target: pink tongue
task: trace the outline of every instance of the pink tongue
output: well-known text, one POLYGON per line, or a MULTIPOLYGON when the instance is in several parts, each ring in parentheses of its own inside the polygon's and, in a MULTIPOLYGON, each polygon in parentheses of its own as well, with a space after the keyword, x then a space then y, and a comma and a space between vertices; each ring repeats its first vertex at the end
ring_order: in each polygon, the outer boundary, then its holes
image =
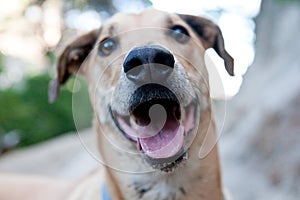
POLYGON ((181 149, 183 145, 184 141, 184 126, 181 125, 177 122, 175 122, 171 120, 171 122, 167 120, 167 121, 163 129, 157 134, 153 136, 146 138, 139 138, 140 143, 143 150, 145 154, 153 158, 168 158, 173 156, 177 154, 181 149))

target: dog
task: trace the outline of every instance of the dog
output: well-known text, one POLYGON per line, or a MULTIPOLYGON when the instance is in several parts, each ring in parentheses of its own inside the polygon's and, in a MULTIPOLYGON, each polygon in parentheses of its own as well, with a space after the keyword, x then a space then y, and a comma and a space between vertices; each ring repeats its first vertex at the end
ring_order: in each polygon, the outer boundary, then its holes
POLYGON ((92 31, 78 38, 66 47, 59 59, 58 66, 58 78, 51 83, 49 94, 50 101, 54 101, 58 97, 60 87, 74 74, 79 74, 85 77, 88 85, 91 102, 95 113, 94 128, 97 135, 98 149, 100 153, 100 159, 104 164, 102 169, 96 170, 83 179, 73 182, 59 182, 37 178, 29 181, 25 178, 10 178, 6 175, 5 182, 0 184, 7 187, 6 194, 2 195, 4 189, 0 189, 1 199, 61 199, 74 200, 111 199, 115 200, 128 199, 175 199, 195 200, 199 199, 218 200, 225 199, 222 189, 220 166, 217 145, 212 145, 206 156, 199 159, 199 149, 208 143, 217 140, 216 130, 212 114, 208 75, 204 60, 205 49, 213 48, 224 61, 225 68, 230 75, 234 75, 234 60, 225 49, 223 37, 219 27, 208 19, 196 16, 167 13, 150 8, 138 14, 117 14, 108 20, 100 29, 92 31))

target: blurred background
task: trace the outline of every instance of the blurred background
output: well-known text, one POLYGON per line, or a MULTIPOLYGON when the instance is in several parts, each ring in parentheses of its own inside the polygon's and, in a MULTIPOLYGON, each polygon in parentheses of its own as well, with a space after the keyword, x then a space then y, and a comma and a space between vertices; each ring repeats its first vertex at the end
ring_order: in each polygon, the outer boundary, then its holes
POLYGON ((0 155, 0 170, 25 173, 38 173, 61 177, 78 177, 99 164, 81 146, 76 134, 76 129, 83 130, 81 136, 90 148, 95 148, 95 142, 91 132, 92 113, 84 80, 80 80, 80 88, 74 86, 74 77, 64 86, 58 101, 53 104, 48 104, 47 93, 49 81, 54 78, 57 58, 65 46, 79 35, 95 28, 99 28, 104 21, 116 12, 139 12, 150 6, 165 11, 205 16, 216 22, 222 30, 225 40, 226 48, 235 59, 235 78, 226 75, 222 61, 212 49, 207 51, 217 66, 225 88, 225 94, 215 94, 216 98, 226 98, 231 100, 225 101, 214 101, 216 117, 219 124, 223 123, 219 116, 225 105, 227 110, 225 123, 219 130, 221 135, 220 144, 224 183, 234 198, 243 200, 264 199, 299 199, 300 195, 300 53, 300 40, 298 36, 300 32, 300 0, 294 0, 225 0, 184 0, 97 0, 12 0, 8 1, 0 0, 0 155), (72 111, 72 91, 80 94, 82 104, 78 109, 80 113, 80 124, 74 125, 72 111))

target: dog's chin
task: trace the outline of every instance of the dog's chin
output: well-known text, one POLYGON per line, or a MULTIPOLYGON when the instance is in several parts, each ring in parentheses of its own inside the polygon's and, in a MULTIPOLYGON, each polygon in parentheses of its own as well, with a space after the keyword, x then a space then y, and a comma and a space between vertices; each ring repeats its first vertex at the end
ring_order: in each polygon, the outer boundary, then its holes
POLYGON ((130 102, 129 115, 125 116, 118 113, 111 108, 110 109, 114 123, 127 139, 135 143, 138 150, 142 152, 145 160, 152 168, 166 172, 170 172, 172 171, 187 159, 187 141, 195 126, 196 110, 196 101, 191 101, 188 105, 183 108, 180 107, 180 104, 175 95, 170 91, 162 86, 146 86, 135 92, 130 102))
POLYGON ((154 169, 156 169, 165 172, 172 172, 179 166, 187 160, 188 156, 188 152, 186 151, 182 148, 180 152, 176 155, 174 156, 169 158, 155 159, 151 157, 144 154, 144 158, 147 163, 154 169))

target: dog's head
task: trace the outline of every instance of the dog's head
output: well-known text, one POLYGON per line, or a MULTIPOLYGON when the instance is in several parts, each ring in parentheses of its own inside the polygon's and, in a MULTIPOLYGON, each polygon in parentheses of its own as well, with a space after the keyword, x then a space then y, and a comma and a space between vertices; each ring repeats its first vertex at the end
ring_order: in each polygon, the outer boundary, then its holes
MULTIPOLYGON (((223 58, 227 72, 233 76, 233 58, 225 51, 223 38, 220 29, 212 22, 204 18, 186 15, 170 14, 150 9, 140 14, 118 14, 105 23, 101 28, 80 37, 68 46, 60 57, 58 67, 58 79, 52 86, 50 93, 50 99, 55 99, 58 93, 60 85, 64 84, 71 75, 78 72, 86 78, 89 86, 90 96, 97 118, 99 132, 108 136, 100 138, 100 144, 104 140, 108 140, 127 150, 135 152, 142 152, 143 158, 136 162, 144 161, 153 168, 165 171, 169 171, 186 159, 190 147, 196 134, 201 116, 209 107, 210 103, 208 85, 208 76, 204 61, 204 53, 206 49, 212 48, 223 58)), ((104 156, 107 160, 112 148, 108 145, 104 148, 100 145, 101 151, 107 151, 104 156)), ((122 152, 115 155, 121 157, 122 152)))

